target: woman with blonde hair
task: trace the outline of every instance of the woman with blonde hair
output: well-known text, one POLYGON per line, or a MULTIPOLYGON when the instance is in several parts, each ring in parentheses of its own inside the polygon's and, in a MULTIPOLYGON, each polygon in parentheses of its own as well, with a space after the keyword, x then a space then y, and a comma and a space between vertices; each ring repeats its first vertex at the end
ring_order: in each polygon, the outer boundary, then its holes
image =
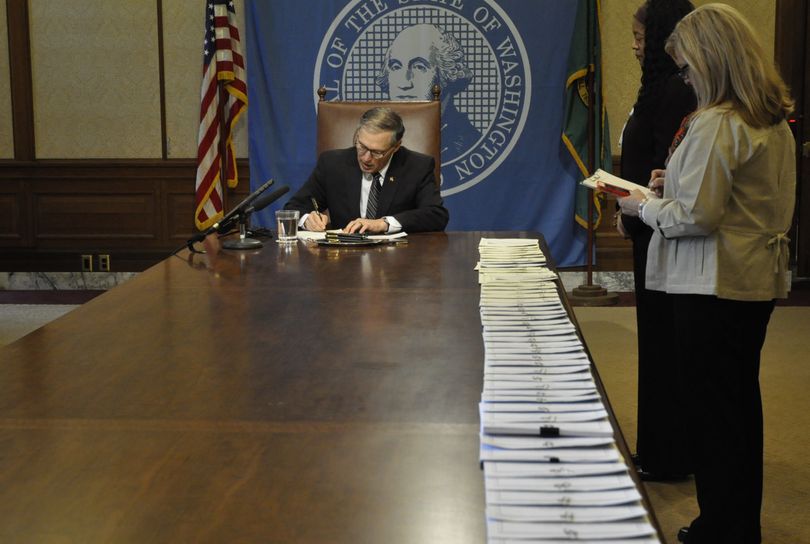
POLYGON ((638 216, 655 231, 650 242, 646 274, 647 288, 670 293, 674 311, 672 330, 661 330, 662 350, 675 349, 689 387, 686 399, 687 434, 684 438, 693 453, 699 516, 678 534, 679 541, 690 543, 760 543, 763 452, 762 408, 759 384, 760 353, 776 298, 786 298, 789 289, 787 232, 791 225, 795 196, 795 141, 785 120, 794 107, 786 87, 749 24, 733 7, 709 3, 682 18, 668 40, 667 50, 696 94, 698 108, 681 143, 653 184, 663 184, 663 198, 646 198, 639 190, 620 201, 623 213, 638 216))

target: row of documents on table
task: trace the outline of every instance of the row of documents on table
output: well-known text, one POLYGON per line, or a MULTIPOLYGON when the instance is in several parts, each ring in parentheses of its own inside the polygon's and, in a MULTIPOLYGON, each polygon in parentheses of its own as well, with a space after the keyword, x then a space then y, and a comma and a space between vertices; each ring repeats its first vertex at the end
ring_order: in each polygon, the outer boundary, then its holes
POLYGON ((537 542, 583 542, 649 544, 660 542, 642 503, 642 498, 616 445, 613 428, 593 376, 590 361, 557 292, 556 274, 549 269, 536 239, 483 239, 479 245, 480 260, 477 267, 481 289, 480 309, 485 350, 484 385, 479 407, 481 424, 480 457, 484 471, 488 541, 494 544, 537 542))

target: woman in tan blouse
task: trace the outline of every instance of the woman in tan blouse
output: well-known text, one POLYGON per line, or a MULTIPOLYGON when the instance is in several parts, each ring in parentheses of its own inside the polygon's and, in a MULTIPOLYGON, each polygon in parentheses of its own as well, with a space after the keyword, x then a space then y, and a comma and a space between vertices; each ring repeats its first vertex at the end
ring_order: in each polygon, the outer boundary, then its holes
POLYGON ((775 299, 786 296, 789 289, 787 232, 791 225, 795 195, 795 142, 785 120, 794 107, 785 85, 765 53, 749 23, 734 9, 722 4, 706 4, 682 19, 668 40, 667 50, 697 94, 698 107, 685 137, 654 184, 663 184, 663 198, 646 198, 638 191, 620 201, 623 214, 636 215, 655 230, 650 243, 646 274, 647 288, 672 294, 674 314, 673 330, 660 330, 661 350, 675 350, 689 385, 685 415, 689 430, 684 438, 694 454, 696 490, 701 514, 678 534, 679 540, 690 543, 761 543, 760 514, 762 495, 762 410, 758 376, 761 350, 775 299))

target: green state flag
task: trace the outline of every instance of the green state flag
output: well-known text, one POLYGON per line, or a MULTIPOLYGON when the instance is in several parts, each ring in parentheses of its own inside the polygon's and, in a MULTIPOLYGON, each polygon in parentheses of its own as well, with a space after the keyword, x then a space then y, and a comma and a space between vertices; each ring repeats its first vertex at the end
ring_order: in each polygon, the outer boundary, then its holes
MULTIPOLYGON (((601 67, 600 22, 600 0, 578 0, 577 14, 568 59, 568 75, 566 83, 566 106, 562 139, 584 178, 590 176, 588 144, 588 118, 589 114, 587 78, 589 70, 593 70, 594 108, 594 170, 600 168, 608 172, 612 172, 612 162, 607 114, 604 106, 601 67)), ((599 195, 577 183, 575 206, 575 217, 577 222, 586 229, 588 225, 588 197, 593 194, 594 202, 594 229, 598 226, 601 219, 601 204, 599 195)))

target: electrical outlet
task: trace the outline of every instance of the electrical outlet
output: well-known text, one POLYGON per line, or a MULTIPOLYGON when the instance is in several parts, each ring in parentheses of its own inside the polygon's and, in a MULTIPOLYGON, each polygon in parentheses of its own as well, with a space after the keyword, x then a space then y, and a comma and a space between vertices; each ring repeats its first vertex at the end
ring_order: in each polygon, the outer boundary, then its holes
POLYGON ((109 254, 101 254, 98 256, 99 262, 99 271, 105 272, 109 272, 111 269, 111 262, 109 254))
POLYGON ((88 254, 81 254, 81 268, 83 272, 93 272, 93 256, 88 254))

